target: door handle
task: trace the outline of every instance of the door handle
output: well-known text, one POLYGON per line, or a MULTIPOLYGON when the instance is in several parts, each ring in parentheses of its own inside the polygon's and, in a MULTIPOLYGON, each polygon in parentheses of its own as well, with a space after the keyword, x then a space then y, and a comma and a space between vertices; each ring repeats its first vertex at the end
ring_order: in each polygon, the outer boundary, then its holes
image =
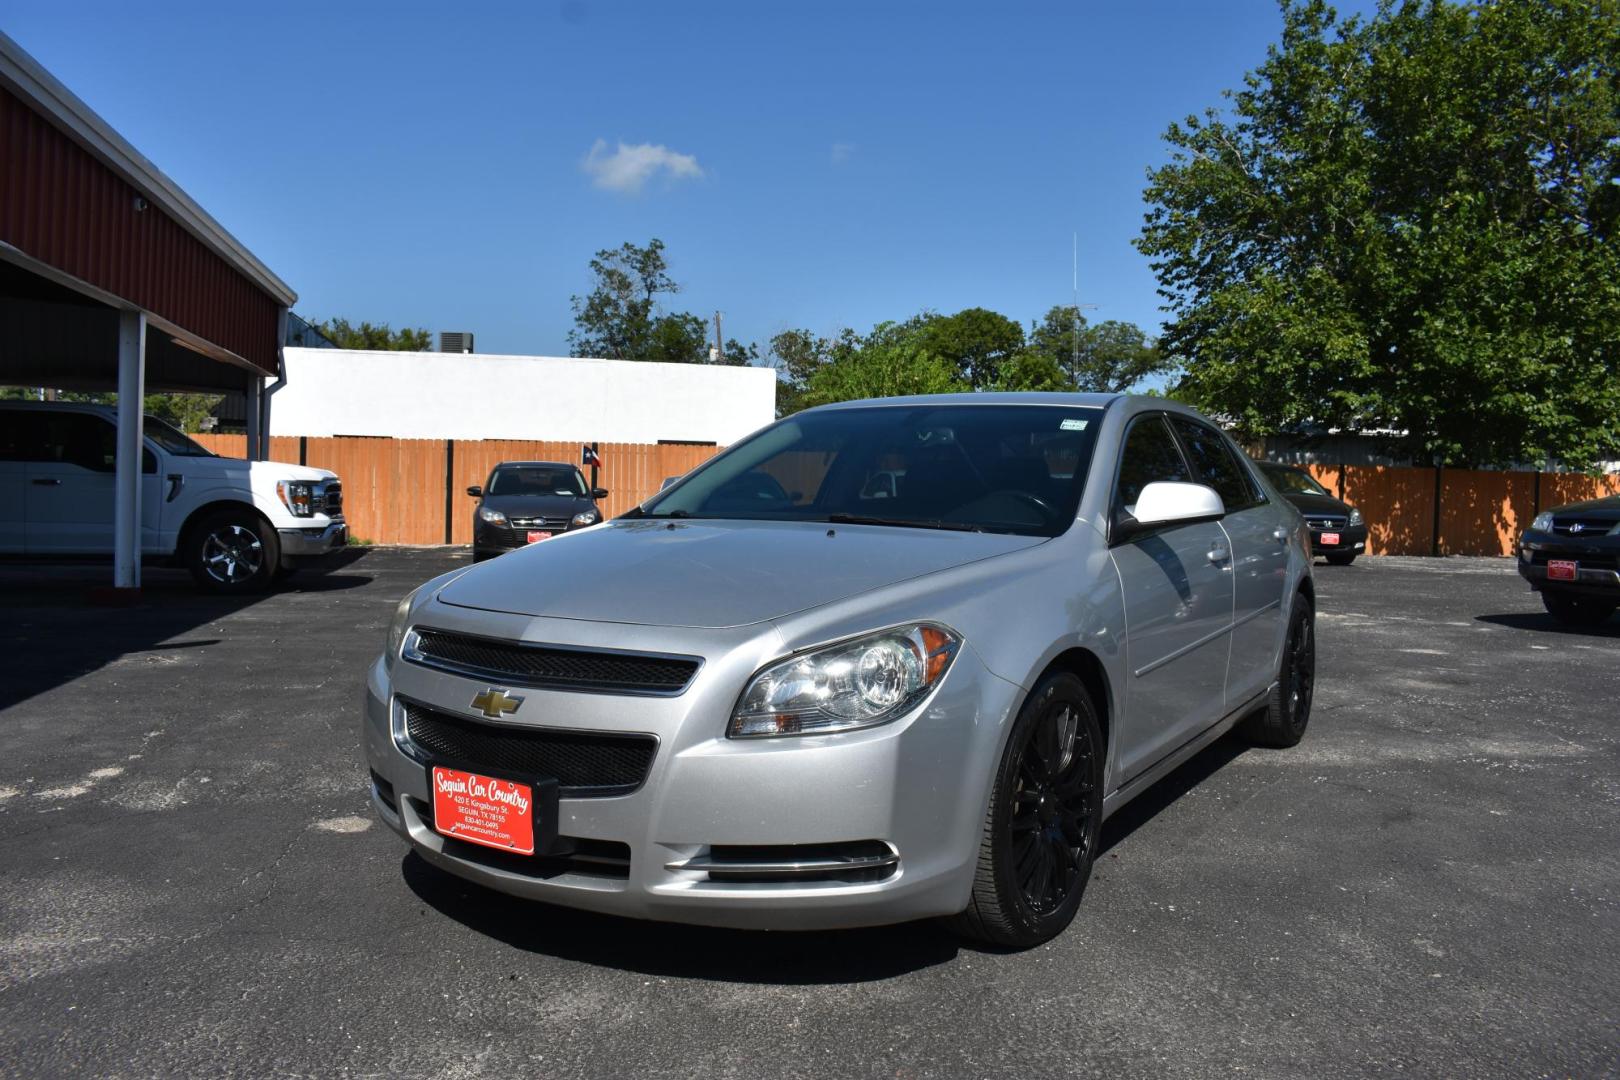
POLYGON ((1230 556, 1230 550, 1223 544, 1217 543, 1211 547, 1208 553, 1208 558, 1211 563, 1218 565, 1229 560, 1230 556))
POLYGON ((33 485, 46 486, 60 486, 62 482, 59 478, 41 477, 32 478, 33 485))

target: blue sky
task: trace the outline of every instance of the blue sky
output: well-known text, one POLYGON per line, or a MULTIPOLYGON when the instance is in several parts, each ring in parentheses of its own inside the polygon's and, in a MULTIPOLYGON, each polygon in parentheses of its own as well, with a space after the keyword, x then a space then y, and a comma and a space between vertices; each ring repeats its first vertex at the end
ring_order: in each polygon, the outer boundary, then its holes
POLYGON ((1144 170, 1165 157, 1160 135, 1169 122, 1213 104, 1263 58, 1281 23, 1272 0, 1034 4, 777 3, 287 4, 82 4, 51 0, 10 0, 1 27, 171 176, 298 292, 301 314, 475 331, 480 352, 566 353, 570 295, 588 288, 587 261, 597 249, 659 236, 667 244, 682 309, 725 312, 727 335, 760 342, 790 326, 828 333, 922 311, 987 306, 1024 322, 1071 298, 1071 233, 1080 232, 1080 290, 1093 318, 1122 318, 1156 331, 1162 317, 1151 270, 1130 245, 1142 222, 1144 170))

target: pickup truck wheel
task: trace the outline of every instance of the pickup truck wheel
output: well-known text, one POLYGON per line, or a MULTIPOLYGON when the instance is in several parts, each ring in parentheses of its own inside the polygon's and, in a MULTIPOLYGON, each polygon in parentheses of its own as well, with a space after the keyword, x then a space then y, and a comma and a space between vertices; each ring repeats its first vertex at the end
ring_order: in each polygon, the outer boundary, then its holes
POLYGON ((1013 727, 997 771, 983 826, 976 874, 968 907, 952 921, 962 935, 1002 947, 1028 948, 1051 939, 1068 926, 1077 911, 1098 847, 1102 814, 1103 744, 1096 711, 1084 684, 1072 674, 1060 673, 1044 679, 1026 701, 1013 727))
POLYGON ((206 591, 225 594, 242 594, 264 591, 276 577, 280 560, 279 537, 269 524, 252 512, 244 510, 225 510, 209 516, 197 524, 188 535, 184 561, 198 585, 206 591))
POLYGON ((1581 596, 1575 596, 1546 592, 1542 592, 1541 597, 1546 610, 1558 621, 1571 626, 1594 627, 1603 624, 1616 609, 1617 605, 1604 600, 1581 596))
POLYGON ((1310 600, 1301 593, 1296 598, 1287 636, 1280 661, 1277 680, 1271 691, 1267 707, 1244 721, 1239 727, 1240 733, 1257 745, 1275 748, 1288 748, 1300 742, 1308 725, 1314 690, 1315 662, 1314 609, 1310 600))

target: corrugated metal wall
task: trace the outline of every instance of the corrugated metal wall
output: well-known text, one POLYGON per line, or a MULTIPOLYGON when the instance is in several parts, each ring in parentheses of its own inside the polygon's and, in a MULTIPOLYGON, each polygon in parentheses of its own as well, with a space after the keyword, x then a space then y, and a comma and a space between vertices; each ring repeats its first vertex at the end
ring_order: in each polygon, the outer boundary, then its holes
POLYGON ((277 372, 278 304, 154 204, 138 211, 135 202, 138 192, 61 130, 5 88, 0 87, 0 239, 35 259, 153 313, 237 355, 270 374, 277 372))

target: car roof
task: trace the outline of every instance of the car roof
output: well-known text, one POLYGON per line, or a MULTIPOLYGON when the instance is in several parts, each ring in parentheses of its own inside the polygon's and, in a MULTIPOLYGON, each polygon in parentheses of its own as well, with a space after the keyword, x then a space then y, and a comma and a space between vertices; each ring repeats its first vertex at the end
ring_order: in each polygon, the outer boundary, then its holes
POLYGON ((1103 408, 1129 395, 1119 394, 1032 392, 965 392, 955 393, 860 399, 827 404, 808 411, 831 411, 867 407, 944 406, 985 406, 1030 405, 1103 408))
POLYGON ((578 467, 572 463, 555 461, 526 461, 503 461, 496 464, 493 468, 498 469, 509 467, 539 467, 562 468, 569 469, 578 467))

